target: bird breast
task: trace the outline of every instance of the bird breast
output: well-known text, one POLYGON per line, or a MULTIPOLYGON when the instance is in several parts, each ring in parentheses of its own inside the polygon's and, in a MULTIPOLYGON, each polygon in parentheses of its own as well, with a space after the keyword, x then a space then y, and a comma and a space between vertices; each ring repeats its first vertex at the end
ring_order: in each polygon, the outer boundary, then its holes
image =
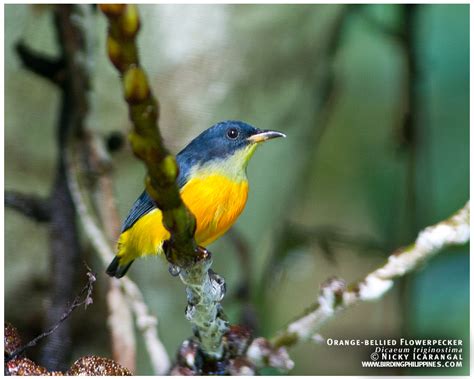
POLYGON ((220 174, 212 174, 204 176, 198 176, 188 181, 181 191, 183 200, 190 210, 196 216, 197 226, 195 236, 197 243, 204 246, 208 245, 223 234, 231 227, 243 210, 247 201, 248 191, 248 183, 246 179, 236 181, 220 174))

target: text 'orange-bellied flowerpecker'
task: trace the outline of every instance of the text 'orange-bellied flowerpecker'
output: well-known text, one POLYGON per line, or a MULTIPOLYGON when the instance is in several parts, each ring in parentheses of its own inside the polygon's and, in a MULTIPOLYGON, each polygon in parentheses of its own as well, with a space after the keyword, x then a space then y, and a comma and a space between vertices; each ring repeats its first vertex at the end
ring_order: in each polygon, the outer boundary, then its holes
MULTIPOLYGON (((179 168, 178 184, 183 201, 196 218, 195 240, 201 246, 207 246, 222 235, 231 227, 243 210, 248 197, 248 184, 246 169, 249 161, 259 143, 278 137, 286 137, 282 133, 270 130, 261 130, 240 121, 223 121, 206 130, 188 144, 176 157, 179 168)), ((125 275, 130 266, 135 259, 143 256, 161 254, 163 242, 171 236, 162 224, 162 214, 145 190, 134 204, 123 224, 117 247, 117 254, 107 269, 107 274, 119 278, 125 275)))

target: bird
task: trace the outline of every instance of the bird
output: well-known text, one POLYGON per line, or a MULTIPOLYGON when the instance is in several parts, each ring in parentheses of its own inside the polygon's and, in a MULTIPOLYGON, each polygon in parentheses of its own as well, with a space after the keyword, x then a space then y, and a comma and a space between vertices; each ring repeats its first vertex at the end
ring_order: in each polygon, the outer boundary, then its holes
MULTIPOLYGON (((262 130, 242 121, 226 120, 212 126, 193 139, 176 157, 179 169, 177 182, 183 202, 194 215, 196 219, 195 241, 198 245, 206 247, 227 232, 237 219, 244 209, 248 196, 247 166, 257 147, 263 142, 287 135, 273 130, 262 130)), ((162 223, 162 214, 145 190, 134 203, 123 223, 117 244, 116 255, 105 272, 111 277, 120 278, 124 276, 135 259, 146 256, 163 254, 163 243, 171 236, 162 223)))

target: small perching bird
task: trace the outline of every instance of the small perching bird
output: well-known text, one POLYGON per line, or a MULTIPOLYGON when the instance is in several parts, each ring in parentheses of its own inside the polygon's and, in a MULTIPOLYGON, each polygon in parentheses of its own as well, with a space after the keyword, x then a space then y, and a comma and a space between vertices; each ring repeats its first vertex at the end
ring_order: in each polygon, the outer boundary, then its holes
MULTIPOLYGON (((249 161, 259 143, 278 137, 287 137, 282 133, 270 130, 261 130, 241 121, 222 121, 206 130, 188 144, 177 156, 179 168, 178 184, 183 201, 196 218, 195 238, 198 245, 205 247, 224 234, 233 224, 244 209, 248 194, 248 184, 246 169, 249 161)), ((124 276, 134 260, 142 256, 163 254, 163 243, 171 236, 162 223, 162 214, 145 190, 134 204, 123 224, 117 247, 117 254, 106 270, 107 274, 117 278, 124 276)))

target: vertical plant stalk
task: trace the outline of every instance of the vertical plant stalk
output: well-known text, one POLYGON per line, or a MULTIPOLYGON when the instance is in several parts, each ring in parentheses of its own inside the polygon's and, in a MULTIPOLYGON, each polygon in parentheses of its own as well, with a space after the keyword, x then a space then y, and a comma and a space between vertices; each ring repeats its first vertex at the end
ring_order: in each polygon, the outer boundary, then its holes
POLYGON ((417 201, 417 188, 416 184, 417 172, 417 162, 418 154, 417 150, 420 139, 419 121, 420 117, 419 110, 421 107, 419 95, 417 88, 419 84, 418 65, 418 60, 416 48, 416 36, 418 12, 418 6, 415 4, 404 4, 402 7, 403 29, 399 40, 405 56, 406 73, 403 96, 405 100, 405 111, 401 133, 401 139, 400 143, 408 152, 408 160, 406 173, 407 177, 406 181, 408 217, 406 221, 409 236, 413 235, 419 227, 419 205, 417 201))
POLYGON ((170 233, 170 238, 165 244, 165 253, 171 265, 170 270, 179 275, 186 287, 188 302, 186 317, 191 323, 205 357, 215 360, 222 358, 223 350, 222 336, 229 328, 219 303, 225 292, 225 285, 223 279, 213 273, 209 268, 213 262, 208 251, 197 246, 194 235, 196 225, 195 218, 182 201, 176 180, 180 171, 175 158, 164 146, 158 127, 159 106, 150 89, 146 75, 140 64, 135 40, 140 26, 138 11, 136 5, 120 5, 104 4, 99 7, 107 17, 109 22, 107 48, 110 59, 121 75, 125 100, 128 105, 133 128, 129 135, 129 140, 135 155, 144 162, 147 168, 147 176, 145 182, 146 190, 163 214, 163 225, 170 233))
MULTIPOLYGON (((120 280, 111 279, 113 290, 107 295, 112 307, 108 322, 113 333, 117 333, 121 330, 123 334, 129 334, 128 336, 112 336, 118 344, 124 344, 130 348, 133 344, 126 339, 134 337, 130 333, 134 330, 126 331, 130 328, 123 326, 127 321, 123 319, 121 315, 116 312, 117 308, 122 308, 117 311, 127 313, 133 312, 137 329, 142 335, 150 360, 154 375, 165 375, 170 367, 170 361, 167 353, 159 337, 157 328, 158 324, 157 318, 150 313, 141 293, 137 285, 126 276, 120 280), (121 296, 117 298, 116 286, 120 288, 121 296), (129 309, 124 312, 124 307, 129 309)), ((80 179, 80 169, 84 146, 79 143, 83 141, 75 141, 76 143, 69 149, 68 164, 68 184, 74 201, 77 214, 85 233, 105 267, 110 263, 114 255, 108 239, 98 224, 88 203, 89 188, 85 188, 80 179)), ((120 352, 122 357, 125 352, 120 352)), ((118 349, 119 345, 113 348, 118 349)))
MULTIPOLYGON (((314 103, 314 123, 317 127, 308 128, 304 138, 311 142, 311 148, 300 152, 301 159, 292 168, 301 174, 295 176, 296 180, 294 184, 295 191, 291 191, 286 202, 291 203, 293 198, 303 196, 306 188, 305 181, 305 174, 309 169, 314 154, 324 137, 328 127, 330 118, 334 109, 334 103, 338 96, 339 86, 334 69, 334 60, 344 37, 344 30, 353 9, 351 5, 339 5, 337 13, 325 34, 326 38, 323 44, 319 47, 317 63, 313 72, 309 77, 314 89, 313 95, 314 103)), ((268 303, 267 289, 268 283, 272 283, 275 275, 275 271, 279 265, 278 260, 279 249, 285 244, 287 233, 277 233, 273 249, 258 283, 258 299, 261 304, 262 314, 271 315, 271 309, 272 305, 268 303)), ((280 231, 287 228, 285 217, 282 217, 277 227, 280 231)))
MULTIPOLYGON (((80 265, 80 244, 73 201, 67 184, 66 167, 66 160, 67 142, 73 134, 80 132, 83 126, 88 110, 87 93, 89 82, 88 73, 83 64, 85 51, 83 32, 77 22, 73 22, 73 17, 80 17, 77 6, 58 5, 55 10, 55 23, 58 43, 61 48, 61 61, 64 65, 64 75, 59 83, 61 91, 61 110, 56 133, 58 152, 56 167, 56 174, 50 200, 50 229, 52 278, 51 304, 48 309, 46 323, 51 326, 64 312, 65 308, 75 292, 77 269, 80 265)), ((43 348, 41 361, 49 370, 64 370, 71 354, 72 342, 70 319, 65 321, 52 336, 48 338, 43 348)))
POLYGON ((109 26, 107 42, 107 48, 110 60, 121 74, 124 96, 129 108, 129 115, 133 125, 133 129, 128 136, 134 154, 145 163, 147 170, 145 185, 147 191, 163 214, 163 225, 170 232, 171 236, 167 251, 167 258, 171 263, 180 267, 186 267, 195 263, 197 246, 194 239, 195 219, 181 200, 176 180, 180 171, 175 158, 165 147, 158 127, 159 105, 152 93, 145 73, 140 64, 135 40, 140 27, 140 22, 137 7, 133 5, 116 5, 108 4, 99 6, 109 20, 109 26))
MULTIPOLYGON (((405 57, 405 76, 404 91, 401 95, 405 100, 405 111, 401 133, 401 147, 405 149, 407 154, 406 169, 406 207, 407 211, 405 223, 406 227, 405 233, 410 239, 420 227, 420 215, 427 211, 426 207, 422 212, 418 198, 418 169, 420 155, 419 151, 420 143, 425 143, 422 139, 427 137, 427 128, 421 129, 420 118, 420 111, 422 107, 420 93, 417 89, 420 84, 418 54, 416 43, 416 35, 418 20, 418 12, 419 6, 415 4, 402 4, 402 11, 403 28, 400 41, 405 57)), ((412 300, 410 294, 411 281, 409 277, 401 279, 400 292, 400 299, 402 318, 401 329, 404 334, 408 334, 410 328, 409 317, 412 300)), ((430 169, 425 175, 429 182, 423 184, 423 197, 428 201, 424 204, 430 204, 429 199, 431 198, 430 169)))
MULTIPOLYGON (((92 194, 91 198, 105 235, 111 245, 117 240, 120 230, 120 219, 116 204, 113 188, 112 171, 113 167, 111 159, 105 147, 102 139, 88 129, 84 134, 84 138, 77 142, 81 144, 81 150, 86 150, 84 156, 87 160, 86 165, 88 169, 87 192, 92 194)), ((108 310, 107 324, 110 332, 113 360, 135 373, 136 367, 136 342, 133 315, 125 295, 122 290, 118 281, 108 278, 108 290, 106 295, 108 310)), ((70 177, 76 175, 69 169, 69 181, 74 180, 70 177)), ((159 375, 165 372, 154 372, 159 375)), ((70 190, 76 187, 70 186, 70 190)))

